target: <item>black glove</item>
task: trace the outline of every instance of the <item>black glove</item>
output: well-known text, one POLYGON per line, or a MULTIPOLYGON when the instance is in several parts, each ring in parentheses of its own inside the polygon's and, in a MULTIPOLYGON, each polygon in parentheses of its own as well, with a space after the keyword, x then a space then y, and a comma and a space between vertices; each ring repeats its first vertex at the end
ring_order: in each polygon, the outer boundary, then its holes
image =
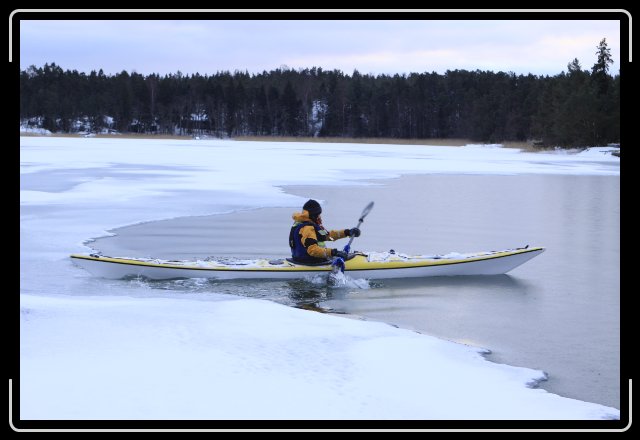
POLYGON ((335 257, 339 257, 345 260, 348 258, 348 253, 345 252, 334 248, 331 251, 331 256, 335 257))
POLYGON ((360 229, 358 228, 353 228, 351 229, 346 229, 345 231, 345 235, 348 236, 359 237, 361 233, 360 229))

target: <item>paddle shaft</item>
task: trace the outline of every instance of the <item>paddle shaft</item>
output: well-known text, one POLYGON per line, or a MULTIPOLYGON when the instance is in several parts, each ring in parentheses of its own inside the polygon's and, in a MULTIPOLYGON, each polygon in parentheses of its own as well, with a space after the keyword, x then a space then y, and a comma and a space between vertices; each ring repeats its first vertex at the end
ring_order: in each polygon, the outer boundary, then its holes
MULTIPOLYGON (((343 251, 348 253, 350 251, 350 247, 355 237, 353 236, 351 236, 347 244, 344 248, 343 251)), ((358 224, 356 228, 360 228, 360 227, 363 222, 363 218, 360 218, 358 224)))
MULTIPOLYGON (((370 202, 365 208, 362 213, 358 223, 357 227, 359 229, 365 218, 371 210, 373 208, 374 202, 370 202)), ((348 253, 350 251, 350 247, 355 237, 351 236, 349 241, 345 247, 344 247, 343 251, 348 253)))

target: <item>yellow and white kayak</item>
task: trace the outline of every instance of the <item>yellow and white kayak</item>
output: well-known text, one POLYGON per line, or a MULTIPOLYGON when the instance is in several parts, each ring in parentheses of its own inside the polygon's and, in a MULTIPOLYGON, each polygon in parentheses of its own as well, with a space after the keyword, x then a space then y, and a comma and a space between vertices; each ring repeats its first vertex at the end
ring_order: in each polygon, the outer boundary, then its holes
MULTIPOLYGON (((310 266, 294 263, 286 259, 227 260, 207 260, 185 261, 132 258, 120 258, 91 254, 72 254, 71 258, 73 262, 96 276, 113 279, 140 277, 151 279, 206 278, 217 279, 289 279, 304 278, 331 271, 331 264, 310 266)), ((429 256, 422 255, 410 256, 393 252, 377 253, 356 253, 345 262, 345 271, 350 276, 356 278, 379 279, 417 277, 503 274, 519 266, 543 252, 544 247, 528 247, 522 248, 461 254, 457 253, 429 256)))

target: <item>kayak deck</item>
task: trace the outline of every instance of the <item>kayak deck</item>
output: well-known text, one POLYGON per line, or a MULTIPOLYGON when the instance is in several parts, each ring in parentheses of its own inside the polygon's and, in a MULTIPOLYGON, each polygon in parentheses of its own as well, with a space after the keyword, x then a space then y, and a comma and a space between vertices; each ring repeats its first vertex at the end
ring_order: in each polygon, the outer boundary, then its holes
MULTIPOLYGON (((246 278, 265 278, 294 279, 331 271, 331 264, 311 266, 293 263, 285 259, 271 260, 267 259, 245 260, 228 259, 200 260, 168 260, 137 258, 123 258, 98 255, 72 254, 72 261, 97 276, 116 279, 139 276, 154 279, 199 278, 229 279, 246 278)), ((428 256, 424 255, 410 256, 393 252, 377 253, 359 253, 345 262, 345 271, 352 276, 373 279, 436 276, 471 275, 488 275, 505 273, 543 252, 544 247, 522 248, 461 254, 457 253, 428 256)))

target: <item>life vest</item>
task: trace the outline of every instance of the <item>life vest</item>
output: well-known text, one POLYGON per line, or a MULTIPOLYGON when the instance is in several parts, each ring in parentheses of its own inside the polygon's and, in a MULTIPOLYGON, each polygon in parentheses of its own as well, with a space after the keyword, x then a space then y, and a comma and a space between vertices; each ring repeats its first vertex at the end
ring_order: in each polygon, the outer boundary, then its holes
POLYGON ((311 262, 309 263, 324 261, 326 260, 313 257, 308 254, 306 248, 302 242, 300 232, 300 228, 307 226, 313 226, 315 230, 317 238, 317 245, 321 247, 325 247, 325 241, 330 240, 329 233, 327 230, 313 222, 309 221, 304 222, 295 222, 290 231, 289 242, 293 259, 302 262, 311 262))

